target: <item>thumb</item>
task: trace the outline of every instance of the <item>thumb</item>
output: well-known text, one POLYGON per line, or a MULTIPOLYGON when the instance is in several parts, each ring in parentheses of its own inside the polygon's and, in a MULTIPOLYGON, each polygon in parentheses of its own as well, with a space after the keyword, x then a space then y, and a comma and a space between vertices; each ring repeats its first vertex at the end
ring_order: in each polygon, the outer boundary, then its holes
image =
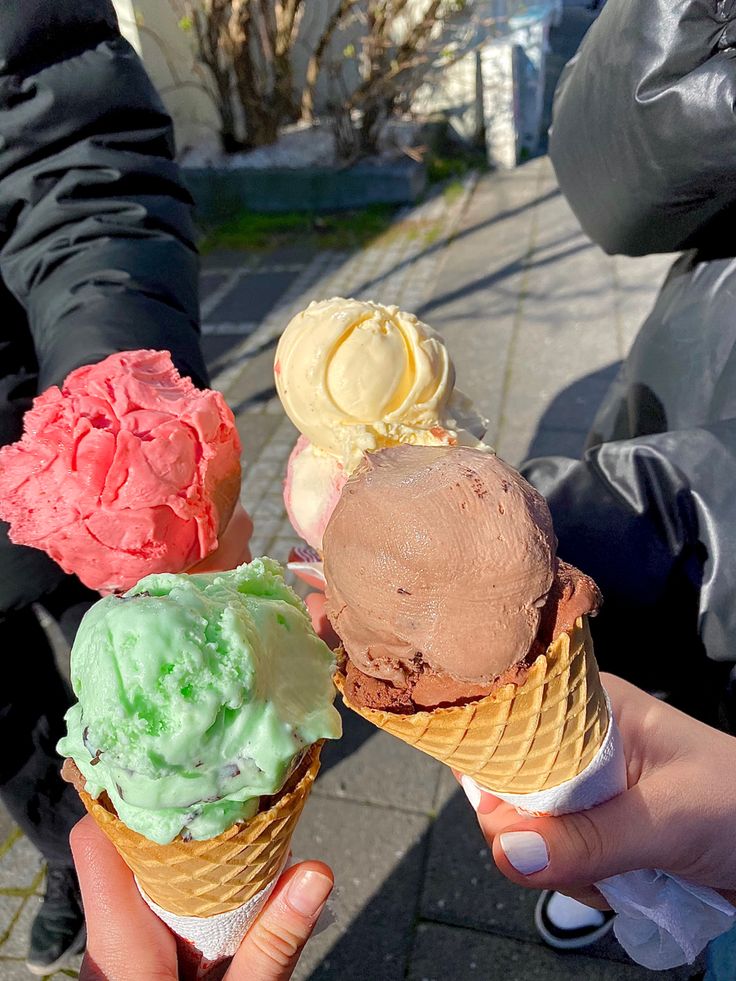
MULTIPOLYGON (((662 860, 671 850, 663 839, 662 826, 653 812, 652 802, 644 800, 640 784, 608 802, 586 811, 559 817, 533 818, 510 823, 494 836, 492 832, 486 836, 493 839, 493 855, 498 868, 508 878, 518 884, 537 889, 576 890, 616 874, 634 869, 663 867, 662 860)), ((481 826, 492 821, 493 815, 478 815, 481 826)))
POLYGON ((312 932, 334 884, 332 872, 326 865, 318 862, 304 862, 290 869, 281 877, 262 912, 247 934, 225 976, 225 981, 285 981, 290 978, 302 951, 312 932))

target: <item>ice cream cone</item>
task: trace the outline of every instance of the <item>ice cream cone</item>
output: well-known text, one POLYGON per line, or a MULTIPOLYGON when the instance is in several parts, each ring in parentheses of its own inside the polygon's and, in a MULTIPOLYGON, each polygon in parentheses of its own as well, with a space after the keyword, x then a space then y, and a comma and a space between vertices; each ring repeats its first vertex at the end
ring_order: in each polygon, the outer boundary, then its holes
POLYGON ((283 866, 294 830, 319 769, 321 743, 316 743, 310 749, 284 788, 269 807, 245 822, 233 826, 213 839, 186 841, 178 838, 168 844, 160 845, 129 829, 116 815, 105 795, 96 800, 81 789, 80 796, 86 808, 132 870, 145 894, 163 909, 180 916, 207 917, 237 909, 267 886, 283 866))
POLYGON ((240 495, 242 476, 240 464, 233 468, 213 487, 212 496, 218 515, 218 539, 223 535, 231 519, 240 495))
POLYGON ((533 664, 523 685, 508 684, 481 699, 462 705, 404 714, 357 707, 344 696, 344 677, 338 672, 336 683, 347 706, 380 728, 474 779, 482 788, 503 793, 529 793, 558 786, 586 768, 603 742, 608 726, 608 708, 598 671, 586 617, 580 617, 569 632, 563 632, 533 664))

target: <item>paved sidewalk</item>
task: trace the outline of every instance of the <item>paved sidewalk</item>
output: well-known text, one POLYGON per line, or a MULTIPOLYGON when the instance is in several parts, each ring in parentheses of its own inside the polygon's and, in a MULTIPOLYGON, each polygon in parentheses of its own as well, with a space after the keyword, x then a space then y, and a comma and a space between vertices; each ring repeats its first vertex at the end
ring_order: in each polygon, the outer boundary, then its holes
MULTIPOLYGON (((397 225, 371 247, 355 255, 324 252, 309 256, 289 249, 255 263, 236 253, 209 258, 203 275, 205 346, 214 377, 235 410, 244 445, 245 469, 243 500, 255 518, 254 550, 284 560, 295 539, 282 510, 281 481, 295 434, 274 396, 272 365, 275 344, 289 317, 311 300, 340 294, 369 297, 416 311, 444 334, 456 363, 459 384, 490 418, 489 439, 514 464, 530 453, 577 454, 595 408, 650 305, 669 262, 666 258, 627 260, 607 257, 586 239, 558 191, 549 162, 542 157, 507 175, 486 175, 459 195, 441 196, 401 216, 397 225)), ((467 803, 446 769, 353 716, 345 716, 345 739, 326 749, 323 770, 294 841, 296 856, 323 858, 334 867, 338 884, 331 922, 309 946, 294 977, 303 981, 467 981, 494 976, 515 981, 583 978, 587 981, 642 981, 655 975, 631 965, 611 938, 581 955, 558 955, 539 945, 531 919, 535 897, 508 884, 494 869, 467 803)), ((28 977, 22 964, 27 932, 42 884, 41 862, 0 809, 0 979, 11 981, 28 977)), ((668 972, 657 977, 686 978, 690 972, 668 972)))

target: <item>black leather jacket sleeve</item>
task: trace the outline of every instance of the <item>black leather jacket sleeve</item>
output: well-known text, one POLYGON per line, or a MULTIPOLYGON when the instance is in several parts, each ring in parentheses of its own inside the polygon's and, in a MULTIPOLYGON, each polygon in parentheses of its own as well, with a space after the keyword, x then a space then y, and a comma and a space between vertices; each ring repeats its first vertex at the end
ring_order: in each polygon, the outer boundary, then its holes
POLYGON ((608 252, 635 255, 705 247, 712 255, 734 255, 732 230, 736 213, 736 170, 733 165, 736 125, 736 0, 609 0, 589 31, 575 59, 568 66, 557 92, 550 141, 550 153, 561 187, 586 232, 608 252))
POLYGON ((0 276, 25 309, 39 362, 39 390, 61 381, 70 370, 119 350, 143 348, 169 349, 179 370, 201 385, 208 382, 198 340, 198 264, 188 197, 172 157, 171 123, 136 54, 120 35, 110 0, 25 0, 0 4, 0 276))
POLYGON ((736 634, 734 543, 736 524, 736 426, 731 419, 710 425, 601 444, 588 450, 582 461, 553 456, 529 461, 521 471, 548 499, 560 545, 560 555, 594 577, 603 592, 604 604, 592 626, 600 665, 651 690, 665 689, 675 694, 675 703, 713 724, 719 723, 717 704, 734 658, 733 639, 736 634))

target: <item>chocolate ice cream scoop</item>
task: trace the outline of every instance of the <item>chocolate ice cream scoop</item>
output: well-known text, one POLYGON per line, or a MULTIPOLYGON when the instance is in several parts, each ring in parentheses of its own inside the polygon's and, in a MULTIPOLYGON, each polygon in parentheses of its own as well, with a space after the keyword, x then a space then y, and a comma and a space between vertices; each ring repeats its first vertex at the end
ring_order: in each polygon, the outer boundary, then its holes
POLYGON ((558 561, 553 583, 542 611, 539 630, 528 652, 489 684, 458 681, 448 674, 427 669, 422 665, 406 676, 400 688, 389 682, 366 675, 349 660, 344 666, 345 679, 344 692, 351 704, 367 708, 403 713, 407 713, 472 702, 509 683, 519 685, 523 684, 534 661, 546 652, 552 642, 564 631, 570 631, 578 617, 596 614, 602 602, 600 591, 592 578, 565 562, 558 561))
POLYGON ((545 652, 551 643, 564 631, 570 631, 578 617, 596 614, 602 603, 602 597, 599 589, 594 580, 573 566, 562 561, 558 561, 553 583, 543 610, 539 629, 530 653, 533 658, 545 652))
POLYGON ((411 676, 434 673, 479 686, 489 685, 528 653, 539 629, 542 611, 553 581, 556 542, 546 501, 514 470, 494 455, 467 448, 398 446, 371 455, 347 483, 323 537, 328 614, 353 665, 365 675, 405 688, 411 676))

